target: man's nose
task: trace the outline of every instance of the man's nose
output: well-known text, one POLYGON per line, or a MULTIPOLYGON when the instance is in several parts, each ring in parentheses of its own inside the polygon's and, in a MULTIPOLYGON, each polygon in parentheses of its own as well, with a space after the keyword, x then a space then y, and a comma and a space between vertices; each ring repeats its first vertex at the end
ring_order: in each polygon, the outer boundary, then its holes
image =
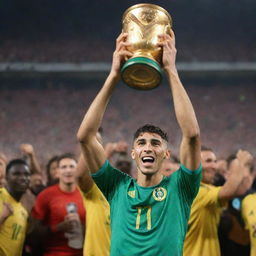
POLYGON ((148 144, 145 144, 144 151, 147 152, 151 152, 152 150, 152 145, 150 143, 146 143, 148 144))
POLYGON ((28 179, 29 178, 25 175, 20 175, 19 178, 20 181, 24 181, 28 179))

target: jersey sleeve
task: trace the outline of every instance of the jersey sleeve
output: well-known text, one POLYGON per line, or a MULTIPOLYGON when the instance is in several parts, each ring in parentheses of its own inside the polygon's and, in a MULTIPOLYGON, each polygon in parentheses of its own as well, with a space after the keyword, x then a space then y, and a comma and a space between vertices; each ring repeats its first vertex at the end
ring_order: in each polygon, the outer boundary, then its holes
POLYGON ((196 170, 192 171, 188 169, 183 165, 181 163, 180 168, 177 172, 176 170, 177 180, 177 184, 179 193, 186 204, 184 204, 184 207, 187 207, 189 210, 192 203, 198 192, 200 185, 202 168, 201 164, 200 167, 196 170))
POLYGON ((131 179, 131 177, 124 173, 118 170, 111 166, 108 160, 106 160, 106 161, 102 167, 97 172, 92 174, 92 177, 97 185, 104 195, 109 202, 111 201, 114 196, 115 192, 117 191, 118 187, 127 182, 131 179))

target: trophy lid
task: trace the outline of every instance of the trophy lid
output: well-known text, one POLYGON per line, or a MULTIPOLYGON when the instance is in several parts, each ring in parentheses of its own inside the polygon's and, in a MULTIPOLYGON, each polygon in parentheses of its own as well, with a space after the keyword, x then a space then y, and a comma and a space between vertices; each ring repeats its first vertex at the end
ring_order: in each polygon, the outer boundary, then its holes
POLYGON ((172 19, 170 14, 163 8, 159 6, 154 4, 142 3, 141 4, 137 4, 130 7, 125 11, 123 15, 122 20, 124 20, 124 19, 128 12, 129 12, 137 8, 147 7, 149 8, 156 9, 164 13, 165 13, 165 14, 168 18, 171 25, 172 25, 172 19))

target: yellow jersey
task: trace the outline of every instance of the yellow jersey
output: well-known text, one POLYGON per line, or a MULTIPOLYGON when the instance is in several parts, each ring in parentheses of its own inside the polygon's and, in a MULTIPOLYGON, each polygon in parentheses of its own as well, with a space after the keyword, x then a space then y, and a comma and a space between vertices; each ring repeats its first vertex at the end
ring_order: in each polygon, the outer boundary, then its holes
POLYGON ((16 201, 8 192, 5 188, 0 188, 0 214, 3 209, 3 202, 10 204, 13 210, 13 214, 8 217, 2 224, 0 227, 0 256, 18 256, 22 255, 23 245, 26 233, 28 218, 28 214, 26 210, 21 203, 16 201))
POLYGON ((83 253, 87 256, 109 256, 110 252, 110 208, 108 203, 104 196, 95 183, 91 189, 91 190, 86 193, 81 192, 84 198, 86 213, 86 229, 84 245, 84 249, 83 253))
POLYGON ((183 255, 186 256, 220 256, 220 248, 218 238, 217 227, 219 222, 221 211, 221 206, 218 199, 218 194, 221 188, 222 187, 216 187, 212 185, 201 183, 199 191, 196 197, 193 202, 191 209, 190 218, 188 224, 188 229, 184 244, 183 255))
POLYGON ((255 256, 256 254, 256 194, 249 194, 243 199, 242 204, 242 216, 244 220, 246 229, 249 230, 250 235, 251 249, 250 255, 253 256, 255 256))

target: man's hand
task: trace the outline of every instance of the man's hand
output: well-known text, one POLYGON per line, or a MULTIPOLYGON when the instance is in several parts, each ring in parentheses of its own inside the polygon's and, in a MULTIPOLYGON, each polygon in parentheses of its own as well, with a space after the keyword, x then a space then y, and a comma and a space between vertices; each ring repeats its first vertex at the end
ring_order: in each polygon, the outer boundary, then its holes
POLYGON ((1 218, 2 220, 6 220, 7 218, 13 214, 13 209, 11 205, 9 203, 3 202, 3 208, 1 214, 1 218))
POLYGON ((164 70, 167 72, 172 72, 177 73, 176 64, 176 55, 177 51, 175 45, 175 36, 173 30, 170 30, 170 35, 166 34, 159 35, 159 41, 158 46, 162 47, 163 51, 162 61, 164 70))
POLYGON ((123 63, 126 59, 128 57, 132 57, 133 54, 129 51, 128 51, 127 47, 131 44, 126 41, 127 39, 128 33, 121 33, 117 39, 116 40, 116 48, 113 54, 113 58, 112 63, 111 73, 114 73, 115 75, 119 75, 120 69, 123 63))
POLYGON ((247 151, 243 150, 239 150, 236 155, 237 158, 241 165, 245 166, 246 167, 251 167, 251 166, 253 162, 253 156, 247 151))
POLYGON ((115 153, 127 152, 128 148, 128 146, 127 142, 123 141, 119 141, 115 143, 107 143, 105 147, 105 149, 106 155, 108 159, 112 157, 115 153))
POLYGON ((80 219, 78 214, 76 213, 71 213, 65 216, 65 220, 57 225, 57 231, 65 232, 70 233, 72 233, 76 228, 80 226, 80 219))
POLYGON ((239 150, 236 155, 236 159, 233 160, 230 165, 230 176, 234 171, 234 175, 238 177, 240 174, 242 177, 241 181, 237 189, 236 194, 237 195, 242 195, 247 192, 250 188, 253 182, 253 177, 250 171, 250 168, 252 164, 253 158, 251 154, 247 151, 243 150, 239 150))
POLYGON ((34 154, 34 150, 32 145, 30 144, 21 144, 20 147, 21 152, 26 156, 32 156, 34 154))
POLYGON ((115 150, 115 151, 120 153, 123 152, 127 152, 128 150, 128 145, 126 141, 119 141, 116 143, 115 150))

